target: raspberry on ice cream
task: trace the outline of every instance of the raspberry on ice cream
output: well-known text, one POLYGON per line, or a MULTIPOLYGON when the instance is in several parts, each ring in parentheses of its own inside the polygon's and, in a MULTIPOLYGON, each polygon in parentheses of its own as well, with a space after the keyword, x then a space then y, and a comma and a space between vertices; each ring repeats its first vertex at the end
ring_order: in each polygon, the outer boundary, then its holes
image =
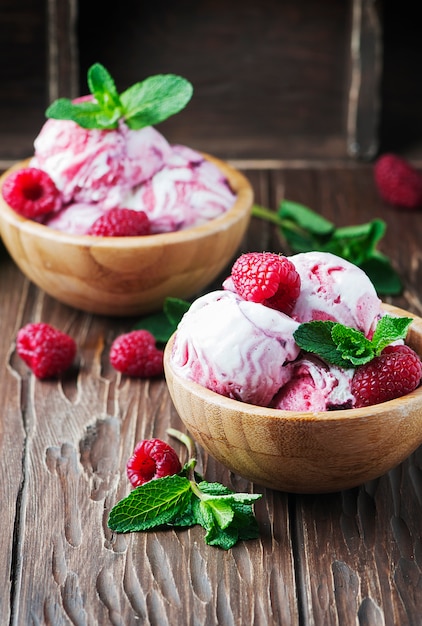
POLYGON ((177 330, 172 359, 173 366, 181 375, 223 395, 257 405, 268 405, 278 389, 290 379, 291 371, 289 363, 299 355, 299 349, 293 338, 293 333, 299 324, 283 313, 256 303, 246 301, 236 294, 229 291, 216 291, 205 295, 195 301, 183 318, 177 330))

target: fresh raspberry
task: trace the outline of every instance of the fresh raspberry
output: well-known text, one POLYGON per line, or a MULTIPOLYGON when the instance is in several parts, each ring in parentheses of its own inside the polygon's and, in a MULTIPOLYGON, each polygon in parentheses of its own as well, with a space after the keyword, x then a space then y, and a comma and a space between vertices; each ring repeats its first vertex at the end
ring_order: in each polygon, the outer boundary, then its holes
POLYGON ((380 195, 383 200, 392 205, 409 209, 415 209, 422 206, 422 174, 417 170, 406 160, 394 154, 384 154, 375 162, 374 169, 374 177, 377 188, 380 195))
POLYGON ((406 395, 419 386, 422 375, 422 363, 420 358, 409 346, 403 345, 385 347, 380 355, 368 363, 356 368, 352 381, 352 392, 355 398, 355 408, 377 404, 406 395))
POLYGON ((237 293, 246 300, 261 303, 290 315, 293 309, 300 292, 301 281, 299 275, 291 261, 284 256, 272 253, 262 253, 254 252, 241 255, 233 265, 231 276, 237 293))
POLYGON ((142 236, 150 234, 150 220, 144 211, 139 211, 123 208, 113 208, 99 218, 92 224, 87 233, 88 235, 97 236, 117 237, 124 236, 142 236))
POLYGON ((143 378, 157 376, 163 374, 163 351, 157 348, 155 338, 149 331, 143 330, 135 330, 117 337, 114 341, 110 350, 110 361, 113 367, 118 371, 129 376, 143 378))
POLYGON ((33 372, 37 378, 42 379, 55 377, 69 368, 73 362, 76 354, 76 344, 73 338, 48 324, 44 323, 29 323, 18 331, 16 343, 17 353, 33 372))
POLYGON ((21 215, 27 218, 32 219, 38 218, 51 212, 60 209, 62 205, 62 199, 61 194, 53 181, 47 173, 37 168, 28 167, 14 171, 8 175, 4 181, 2 189, 3 198, 11 208, 21 215))
POLYGON ((127 475, 132 485, 135 487, 139 486, 153 479, 160 478, 176 474, 180 472, 182 468, 180 461, 175 451, 170 445, 159 439, 141 440, 135 447, 133 454, 129 459, 126 466, 127 475))

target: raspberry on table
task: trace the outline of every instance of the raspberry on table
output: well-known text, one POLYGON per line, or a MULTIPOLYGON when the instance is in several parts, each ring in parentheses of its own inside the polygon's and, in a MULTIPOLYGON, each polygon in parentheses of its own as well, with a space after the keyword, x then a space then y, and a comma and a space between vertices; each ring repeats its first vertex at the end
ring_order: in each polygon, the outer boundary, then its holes
POLYGON ((155 479, 176 474, 180 472, 182 468, 180 461, 174 449, 167 443, 159 439, 141 440, 135 447, 133 454, 129 459, 126 466, 127 475, 132 485, 136 487, 155 479))
POLYGON ((284 256, 273 253, 265 253, 253 252, 241 255, 233 265, 231 276, 237 293, 246 300, 263 304, 268 307, 276 309, 290 315, 293 309, 300 292, 301 283, 300 276, 291 261, 284 256))
POLYGON ((29 167, 14 171, 5 178, 2 188, 2 195, 7 204, 19 214, 30 219, 35 219, 60 209, 62 205, 62 197, 54 182, 47 173, 37 168, 29 167))
POLYGON ((149 331, 143 330, 135 330, 128 333, 121 335, 114 340, 110 350, 110 361, 113 367, 118 371, 129 376, 143 378, 158 376, 163 373, 163 351, 157 348, 155 338, 149 331))
POLYGON ((16 342, 17 353, 39 379, 53 378, 67 370, 72 364, 75 357, 77 348, 74 339, 61 331, 46 323, 29 323, 18 331, 16 342))
POLYGON ((422 174, 417 170, 406 160, 394 154, 388 153, 379 157, 374 165, 374 178, 379 194, 383 200, 392 205, 409 209, 414 209, 422 207, 422 174))
POLYGON ((144 211, 140 211, 123 208, 113 208, 97 219, 91 226, 87 232, 88 235, 95 236, 117 237, 124 236, 144 236, 150 234, 150 221, 147 215, 144 211))
POLYGON ((366 364, 356 368, 352 381, 352 392, 355 398, 355 408, 377 404, 403 396, 417 388, 421 381, 422 373, 422 362, 418 355, 407 345, 388 346, 381 352, 380 356, 376 357, 366 364))

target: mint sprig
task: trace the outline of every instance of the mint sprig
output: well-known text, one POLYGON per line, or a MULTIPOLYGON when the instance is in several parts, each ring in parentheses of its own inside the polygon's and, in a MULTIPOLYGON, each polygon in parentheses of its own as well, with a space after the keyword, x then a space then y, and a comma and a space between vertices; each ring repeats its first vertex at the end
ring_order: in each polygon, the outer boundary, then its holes
POLYGON ((167 297, 164 302, 162 311, 146 316, 145 316, 135 324, 134 328, 138 330, 148 330, 155 338, 157 342, 165 344, 176 330, 179 323, 183 316, 190 307, 190 303, 182 299, 171 297, 167 297))
POLYGON ((108 525, 111 530, 121 533, 147 531, 154 528, 167 527, 185 528, 200 524, 206 531, 204 539, 207 544, 227 550, 234 546, 238 541, 257 538, 259 534, 258 525, 252 509, 254 502, 263 496, 260 494, 236 493, 218 482, 209 483, 195 472, 196 461, 192 439, 174 429, 169 429, 168 433, 183 442, 187 446, 190 458, 179 474, 152 480, 134 489, 128 496, 117 503, 109 514, 108 525))
POLYGON ((87 78, 88 86, 93 99, 79 101, 75 102, 67 98, 61 98, 53 102, 46 110, 46 117, 63 120, 71 120, 86 129, 98 129, 109 130, 117 128, 119 120, 123 119, 130 129, 136 130, 159 123, 182 110, 192 97, 193 87, 189 81, 179 76, 172 74, 161 74, 149 77, 144 80, 133 85, 119 95, 114 80, 106 68, 98 62, 89 68, 87 78))
POLYGON ((312 321, 301 324, 293 334, 295 340, 299 347, 303 350, 317 355, 326 361, 341 368, 351 368, 367 363, 380 354, 385 347, 395 341, 405 339, 412 319, 407 317, 394 317, 386 315, 379 320, 371 341, 363 333, 353 328, 331 321, 312 321))
POLYGON ((313 251, 330 252, 347 260, 361 268, 369 276, 378 294, 391 295, 398 295, 402 290, 402 284, 400 278, 387 257, 376 248, 385 233, 386 225, 383 220, 375 219, 367 223, 337 228, 334 224, 309 208, 301 204, 284 199, 280 204, 277 212, 258 205, 254 206, 252 212, 253 216, 272 222, 279 228, 280 233, 293 253, 297 253, 313 251))

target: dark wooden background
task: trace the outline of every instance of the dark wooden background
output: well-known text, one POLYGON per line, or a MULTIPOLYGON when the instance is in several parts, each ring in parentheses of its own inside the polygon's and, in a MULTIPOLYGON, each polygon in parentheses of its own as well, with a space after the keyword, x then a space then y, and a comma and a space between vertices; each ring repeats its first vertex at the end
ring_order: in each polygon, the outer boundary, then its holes
POLYGON ((417 3, 404 0, 399 5, 391 0, 300 0, 263 0, 259 3, 252 0, 157 0, 153 2, 126 0, 122 10, 108 11, 102 1, 52 0, 0 0, 0 164, 25 157, 32 152, 32 142, 44 120, 44 109, 53 98, 86 93, 86 70, 93 62, 101 62, 112 72, 120 90, 154 73, 171 72, 186 76, 195 86, 194 98, 185 111, 160 126, 171 141, 185 143, 226 159, 300 159, 373 158, 380 151, 395 150, 417 159, 422 155, 421 82, 418 78, 422 61, 417 3), (357 130, 360 145, 352 145, 357 130))

